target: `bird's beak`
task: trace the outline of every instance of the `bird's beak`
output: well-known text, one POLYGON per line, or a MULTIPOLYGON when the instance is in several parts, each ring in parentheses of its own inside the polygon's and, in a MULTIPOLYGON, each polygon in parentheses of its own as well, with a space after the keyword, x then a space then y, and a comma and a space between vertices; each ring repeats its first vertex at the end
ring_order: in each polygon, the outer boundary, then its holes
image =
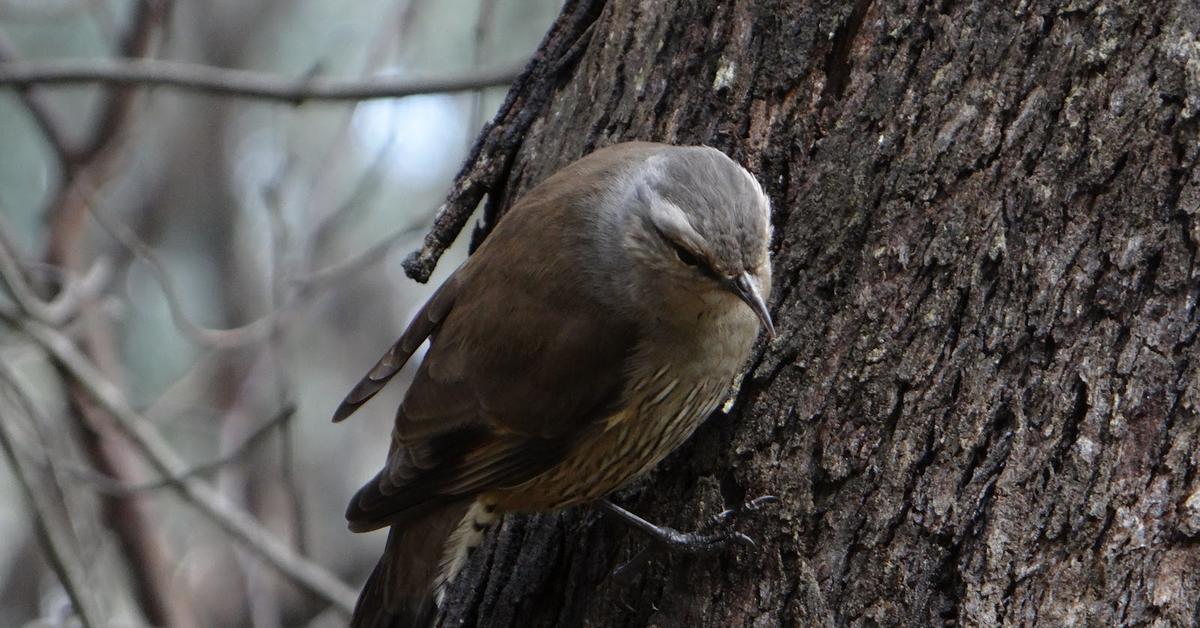
POLYGON ((750 307, 761 323, 769 341, 775 338, 775 329, 766 305, 754 279, 748 273, 744 272, 739 275, 730 279, 729 284, 730 289, 750 307))

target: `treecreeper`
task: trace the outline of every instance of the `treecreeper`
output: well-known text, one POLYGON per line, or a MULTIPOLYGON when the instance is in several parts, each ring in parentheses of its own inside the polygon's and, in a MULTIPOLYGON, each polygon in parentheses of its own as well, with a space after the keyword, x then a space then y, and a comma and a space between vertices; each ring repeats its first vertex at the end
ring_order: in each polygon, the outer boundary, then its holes
POLYGON ((346 514, 351 531, 362 532, 390 527, 385 551, 360 594, 351 623, 354 628, 419 627, 428 624, 446 591, 489 526, 507 512, 547 511, 594 502, 648 471, 685 440, 722 401, 747 358, 760 329, 775 334, 766 303, 771 281, 769 201, 755 177, 714 148, 633 142, 602 148, 558 171, 520 198, 473 255, 436 291, 399 338, 335 411, 335 422, 353 413, 388 382, 427 338, 431 343, 397 412, 385 467, 353 496, 346 514))

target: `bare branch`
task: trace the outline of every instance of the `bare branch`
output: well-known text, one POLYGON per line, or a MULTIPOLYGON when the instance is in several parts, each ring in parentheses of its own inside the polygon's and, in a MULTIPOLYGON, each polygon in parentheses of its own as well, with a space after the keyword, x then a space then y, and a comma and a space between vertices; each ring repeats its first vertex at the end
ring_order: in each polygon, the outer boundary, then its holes
MULTIPOLYGON (((103 626, 102 614, 86 580, 86 570, 77 558, 80 553, 69 522, 56 521, 54 504, 49 502, 49 494, 62 494, 57 490, 47 490, 22 461, 19 453, 23 448, 17 445, 12 429, 14 424, 13 417, 9 412, 24 414, 31 421, 36 421, 36 411, 32 402, 24 392, 7 366, 0 362, 0 392, 4 392, 9 409, 0 425, 0 446, 8 457, 13 473, 28 503, 45 553, 72 603, 76 615, 84 628, 103 626)), ((53 479, 53 473, 48 470, 45 477, 53 479)))
POLYGON ((0 85, 27 88, 34 85, 64 85, 88 83, 123 86, 162 86, 217 95, 282 101, 295 104, 311 101, 355 101, 401 97, 419 94, 468 91, 510 84, 520 73, 521 67, 474 69, 457 74, 425 77, 376 76, 363 79, 345 79, 318 77, 292 79, 259 72, 222 68, 191 63, 156 60, 108 59, 67 59, 50 61, 11 61, 0 65, 0 85))
POLYGON ((27 280, 3 224, 0 224, 0 277, 7 286, 14 300, 23 312, 44 322, 54 324, 61 323, 60 312, 51 312, 48 304, 38 296, 27 280))
POLYGON ((146 265, 151 274, 162 289, 173 324, 187 339, 198 345, 225 348, 261 341, 265 339, 270 332, 276 314, 268 314, 241 326, 225 329, 211 329, 196 324, 189 318, 181 304, 179 295, 163 263, 150 246, 146 244, 127 226, 110 218, 92 203, 87 203, 91 214, 102 228, 146 265))
MULTIPOLYGON (((354 605, 357 593, 320 566, 296 554, 242 510, 233 506, 207 483, 195 477, 184 477, 171 485, 181 497, 191 504, 242 545, 304 590, 337 607, 348 614, 354 605)), ((6 318, 31 337, 46 350, 98 405, 113 417, 117 426, 136 446, 157 471, 167 477, 184 476, 189 470, 178 454, 161 435, 155 425, 135 411, 121 393, 75 346, 69 339, 56 330, 30 319, 22 319, 0 310, 0 316, 6 318)))
POLYGON ((418 235, 426 227, 422 226, 401 229, 384 238, 384 239, 350 258, 313 271, 305 276, 292 279, 291 282, 300 288, 301 295, 305 296, 326 286, 335 285, 358 274, 367 267, 380 261, 397 245, 418 235))
MULTIPOLYGON (((290 272, 287 252, 292 238, 287 226, 279 187, 277 183, 263 189, 263 202, 270 227, 271 266, 270 277, 270 305, 272 312, 284 307, 290 293, 284 279, 290 272)), ((280 427, 280 480, 289 502, 291 523, 295 532, 296 550, 302 555, 306 553, 307 539, 300 488, 296 477, 293 432, 289 423, 280 427)), ((273 317, 266 348, 267 357, 275 373, 276 392, 280 405, 291 404, 292 392, 289 382, 289 372, 286 366, 286 330, 279 317, 273 317)))
POLYGON ((140 483, 124 482, 81 466, 69 466, 63 467, 67 472, 92 485, 96 490, 109 495, 123 496, 154 491, 176 485, 191 477, 201 477, 219 470, 242 459, 254 449, 272 432, 289 421, 297 409, 290 405, 283 408, 242 440, 239 444, 220 457, 192 466, 180 474, 140 483))
POLYGON ((496 192, 506 178, 516 151, 519 147, 526 131, 547 104, 558 83, 557 76, 574 63, 590 41, 595 8, 591 2, 581 2, 565 11, 549 30, 537 53, 524 72, 514 82, 493 121, 482 130, 461 170, 456 177, 446 200, 438 210, 421 249, 412 253, 403 263, 406 275, 419 282, 427 282, 440 257, 450 247, 485 196, 496 192))
MULTIPOLYGON (((18 89, 18 94, 35 123, 41 131, 63 170, 70 168, 76 158, 75 154, 60 123, 60 119, 36 90, 23 86, 18 89)), ((19 56, 11 43, 0 32, 0 68, 19 56)))
MULTIPOLYGON (((384 180, 389 153, 396 143, 396 134, 387 134, 386 138, 373 157, 369 165, 362 172, 351 188, 351 192, 330 212, 319 220, 309 236, 310 248, 320 251, 325 242, 330 239, 339 227, 351 221, 359 210, 368 205, 369 201, 377 194, 384 180)), ((336 143, 333 148, 326 153, 326 158, 331 157, 339 147, 336 143)), ((315 191, 310 194, 310 198, 316 197, 315 191)), ((344 140, 339 139, 339 144, 344 140)))
POLYGON ((49 325, 58 326, 70 319, 77 311, 81 301, 98 295, 111 277, 111 267, 101 259, 94 263, 84 276, 77 281, 68 277, 53 300, 45 301, 38 296, 26 278, 17 254, 4 226, 0 222, 0 277, 19 307, 28 315, 49 325))
MULTIPOLYGON (((118 171, 120 151, 131 127, 141 90, 117 89, 105 94, 94 121, 47 205, 46 218, 49 229, 42 260, 69 273, 80 273, 88 264, 84 241, 87 207, 93 190, 118 171)), ((153 525, 153 516, 144 500, 133 498, 103 498, 99 515, 113 532, 130 573, 129 581, 135 599, 148 623, 186 628, 195 624, 189 596, 171 583, 174 560, 163 536, 153 525)), ((113 435, 112 421, 91 404, 81 386, 63 373, 68 388, 66 398, 80 432, 82 449, 95 467, 123 480, 134 477, 130 447, 113 435)), ((119 36, 119 49, 125 57, 154 56, 162 40, 173 0, 139 0, 133 4, 119 36)), ((82 339, 90 358, 110 373, 116 372, 116 342, 111 326, 106 324, 94 304, 84 302, 81 307, 82 339)))
POLYGON ((43 0, 0 0, 0 19, 10 22, 39 22, 71 17, 90 9, 90 5, 99 4, 91 0, 60 0, 47 2, 43 0))

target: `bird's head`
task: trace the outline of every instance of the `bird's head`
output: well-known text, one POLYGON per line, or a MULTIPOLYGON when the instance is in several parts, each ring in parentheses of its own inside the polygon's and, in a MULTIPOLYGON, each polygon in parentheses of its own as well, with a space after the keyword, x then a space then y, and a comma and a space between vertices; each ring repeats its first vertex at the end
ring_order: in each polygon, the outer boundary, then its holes
POLYGON ((758 182, 748 171, 716 149, 705 147, 669 147, 640 162, 622 177, 621 251, 630 262, 629 288, 639 293, 638 302, 665 309, 679 316, 699 316, 714 308, 745 307, 754 314, 769 337, 774 336, 774 327, 766 306, 771 284, 769 201, 758 182))

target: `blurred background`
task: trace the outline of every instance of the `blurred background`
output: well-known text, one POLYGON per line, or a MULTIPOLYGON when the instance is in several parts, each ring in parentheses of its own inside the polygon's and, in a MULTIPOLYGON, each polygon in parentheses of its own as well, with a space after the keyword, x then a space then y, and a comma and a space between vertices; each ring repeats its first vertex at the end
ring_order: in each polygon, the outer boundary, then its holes
MULTIPOLYGON (((114 399, 166 445, 190 480, 216 490, 218 507, 250 514, 279 545, 343 583, 342 598, 364 580, 382 548, 384 534, 354 535, 346 530, 342 513, 351 494, 383 465, 393 409, 407 382, 394 382, 387 395, 339 426, 328 421, 338 401, 400 333, 414 310, 466 253, 460 241, 427 286, 406 279, 399 262, 415 250, 478 131, 503 99, 506 87, 499 81, 484 90, 361 101, 294 103, 203 94, 166 87, 123 89, 93 85, 45 86, 23 90, 0 85, 0 355, 0 433, 6 444, 0 471, 0 626, 78 625, 73 594, 106 626, 338 626, 346 622, 328 600, 305 589, 240 543, 148 461, 145 448, 123 436, 111 404, 96 403, 73 369, 52 358, 46 339, 70 339, 114 399), (50 311, 36 317, 20 294, 22 281, 50 311)), ((259 71, 282 77, 452 76, 478 68, 520 68, 559 11, 559 0, 191 0, 0 0, 0 62, 11 63, 49 59, 143 57, 259 71)))

